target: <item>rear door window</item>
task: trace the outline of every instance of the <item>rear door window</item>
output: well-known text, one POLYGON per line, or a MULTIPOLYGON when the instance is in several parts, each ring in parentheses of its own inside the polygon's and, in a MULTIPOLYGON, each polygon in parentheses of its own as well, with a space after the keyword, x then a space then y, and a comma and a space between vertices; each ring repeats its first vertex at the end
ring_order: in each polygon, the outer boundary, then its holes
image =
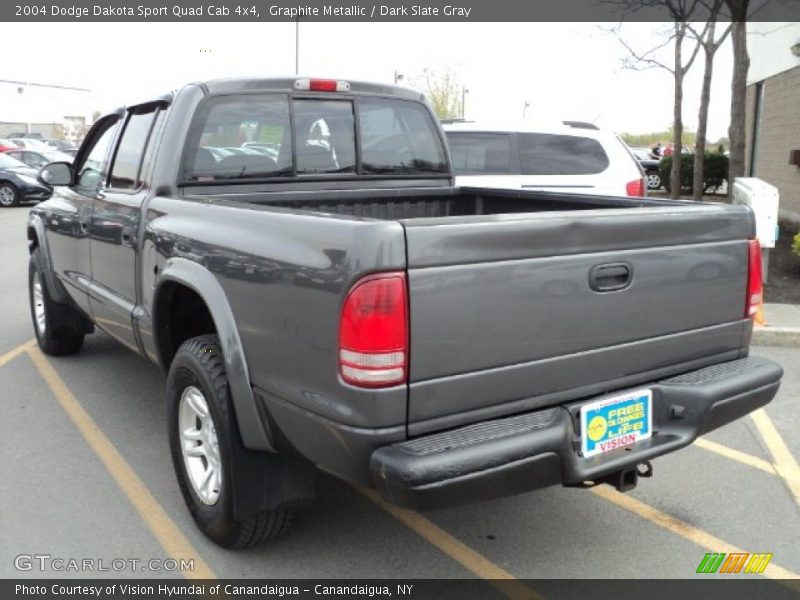
POLYGON ((492 133, 460 133, 452 132, 447 134, 451 157, 456 174, 484 175, 507 174, 511 173, 511 138, 510 134, 492 133))
POLYGON ((530 133, 518 133, 518 142, 522 175, 587 175, 600 173, 609 166, 609 160, 601 144, 596 140, 586 137, 566 135, 530 133))
POLYGON ((116 189, 137 189, 139 182, 139 176, 145 148, 153 123, 155 112, 151 110, 147 112, 130 114, 125 125, 112 165, 109 183, 109 187, 116 189))

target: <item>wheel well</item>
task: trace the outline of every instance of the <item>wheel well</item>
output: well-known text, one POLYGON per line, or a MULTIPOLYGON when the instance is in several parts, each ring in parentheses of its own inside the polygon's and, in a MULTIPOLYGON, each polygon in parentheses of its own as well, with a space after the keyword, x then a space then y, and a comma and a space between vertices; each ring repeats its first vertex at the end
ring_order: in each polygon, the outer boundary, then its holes
POLYGON ((155 319, 154 323, 158 348, 164 370, 168 370, 177 351, 183 342, 193 337, 216 332, 216 328, 210 312, 203 299, 193 290, 181 284, 171 282, 167 282, 162 285, 157 298, 155 319))
POLYGON ((27 227, 27 238, 29 241, 29 250, 31 253, 38 247, 39 243, 36 231, 33 227, 27 227))

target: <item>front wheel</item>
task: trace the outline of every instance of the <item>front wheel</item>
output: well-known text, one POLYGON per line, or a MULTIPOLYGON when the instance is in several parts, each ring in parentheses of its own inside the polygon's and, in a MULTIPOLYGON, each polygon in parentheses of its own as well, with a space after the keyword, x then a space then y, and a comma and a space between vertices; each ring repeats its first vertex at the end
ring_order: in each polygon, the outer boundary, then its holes
POLYGON ((19 193, 16 187, 12 184, 8 182, 2 182, 0 185, 0 206, 5 207, 13 207, 18 205, 19 201, 19 193))
POLYGON ((647 174, 647 182, 649 190, 657 190, 661 188, 661 180, 659 172, 652 172, 647 174))
POLYGON ((38 345, 44 353, 54 356, 73 354, 80 350, 84 341, 84 330, 80 328, 81 318, 71 306, 57 303, 51 297, 44 276, 44 269, 40 251, 37 247, 31 255, 29 263, 29 296, 31 315, 38 345))
POLYGON ((174 468, 183 497, 192 516, 205 535, 223 547, 242 548, 259 544, 286 531, 292 523, 294 513, 291 507, 264 510, 246 518, 237 519, 233 513, 237 495, 246 494, 244 487, 260 485, 255 481, 233 481, 233 457, 237 455, 234 446, 241 443, 229 395, 228 383, 218 337, 214 335, 203 335, 188 340, 181 345, 170 367, 167 384, 168 434, 174 468))

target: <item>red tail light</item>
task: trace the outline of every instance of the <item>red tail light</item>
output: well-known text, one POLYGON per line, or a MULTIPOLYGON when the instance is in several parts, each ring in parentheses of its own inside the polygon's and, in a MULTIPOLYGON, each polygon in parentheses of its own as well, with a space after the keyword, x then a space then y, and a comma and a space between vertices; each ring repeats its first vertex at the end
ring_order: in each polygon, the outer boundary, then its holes
POLYGON ((631 181, 626 184, 626 196, 644 196, 646 187, 645 178, 641 178, 636 180, 631 181))
POLYGON ((391 386, 406 382, 408 347, 408 310, 405 272, 395 272, 368 276, 356 283, 347 296, 341 314, 339 334, 339 364, 342 378, 349 383, 361 387, 374 388, 391 386))
POLYGON ((348 92, 350 89, 350 83, 346 81, 336 80, 312 79, 299 79, 294 82, 294 88, 299 91, 335 92, 348 92))
POLYGON ((763 298, 762 277, 762 259, 760 243, 754 239, 748 241, 748 283, 745 310, 745 317, 747 318, 755 315, 763 298))

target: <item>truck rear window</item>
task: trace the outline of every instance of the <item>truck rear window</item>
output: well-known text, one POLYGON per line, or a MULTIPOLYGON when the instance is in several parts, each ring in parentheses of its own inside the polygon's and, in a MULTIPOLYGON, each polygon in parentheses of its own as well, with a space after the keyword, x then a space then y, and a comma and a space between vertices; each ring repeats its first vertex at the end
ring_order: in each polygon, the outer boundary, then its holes
POLYGON ((183 181, 187 183, 210 181, 256 179, 298 176, 375 175, 408 176, 448 175, 448 170, 441 141, 428 110, 416 102, 386 98, 291 98, 287 95, 266 94, 217 97, 206 100, 199 108, 189 132, 183 158, 183 181), (360 134, 360 156, 357 139, 360 134))

